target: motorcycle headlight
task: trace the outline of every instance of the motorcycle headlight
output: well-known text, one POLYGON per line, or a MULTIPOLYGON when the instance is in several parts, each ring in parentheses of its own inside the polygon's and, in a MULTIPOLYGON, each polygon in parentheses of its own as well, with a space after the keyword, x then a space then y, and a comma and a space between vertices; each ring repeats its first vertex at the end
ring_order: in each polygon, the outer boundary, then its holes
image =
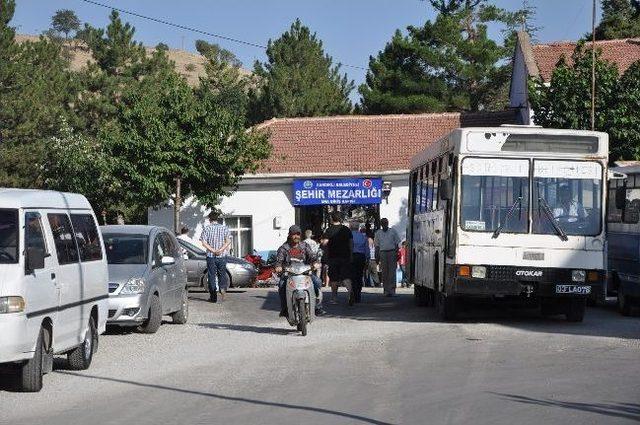
POLYGON ((19 313, 24 311, 25 307, 25 302, 23 298, 18 296, 10 296, 8 297, 0 297, 0 314, 19 313))
POLYGON ((472 266, 471 274, 473 278, 479 278, 483 279, 486 278, 486 267, 484 266, 472 266))
POLYGON ((143 293, 145 288, 145 281, 140 278, 130 278, 119 293, 123 295, 136 294, 143 293))
POLYGON ((572 281, 575 282, 584 282, 585 280, 586 274, 584 270, 573 270, 572 273, 572 281))

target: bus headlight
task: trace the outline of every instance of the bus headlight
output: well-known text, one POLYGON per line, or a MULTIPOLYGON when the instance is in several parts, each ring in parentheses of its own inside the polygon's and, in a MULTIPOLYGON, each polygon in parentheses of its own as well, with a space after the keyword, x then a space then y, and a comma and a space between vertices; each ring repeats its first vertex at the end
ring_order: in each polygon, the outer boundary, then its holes
POLYGON ((487 271, 485 266, 472 266, 471 274, 473 278, 478 278, 482 279, 486 278, 486 271, 487 271))
POLYGON ((25 302, 23 298, 18 296, 10 296, 8 297, 0 297, 0 314, 19 313, 24 311, 25 307, 25 302))
POLYGON ((575 282, 584 282, 585 280, 586 274, 584 270, 573 270, 572 273, 572 281, 575 282))

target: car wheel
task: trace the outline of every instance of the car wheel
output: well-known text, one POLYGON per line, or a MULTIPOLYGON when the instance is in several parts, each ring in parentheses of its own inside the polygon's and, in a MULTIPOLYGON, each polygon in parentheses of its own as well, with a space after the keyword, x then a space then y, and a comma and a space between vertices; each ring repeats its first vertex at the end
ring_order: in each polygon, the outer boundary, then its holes
POLYGON ((180 324, 186 324, 188 320, 188 311, 189 313, 188 304, 188 293, 185 287, 182 295, 181 306, 180 310, 176 312, 171 315, 173 323, 180 324))
POLYGON ((139 332, 151 334, 156 333, 159 328, 161 324, 162 316, 162 309, 160 299, 158 295, 154 294, 151 299, 150 308, 149 306, 148 318, 144 322, 144 323, 137 328, 139 332))
POLYGON ((84 370, 88 369, 92 361, 93 354, 94 354, 98 339, 98 335, 95 323, 93 318, 90 318, 88 328, 85 334, 85 338, 81 345, 72 350, 67 356, 69 368, 72 370, 84 370))
POLYGON ((18 372, 18 390, 24 392, 38 392, 42 389, 43 383, 43 362, 46 355, 45 340, 46 334, 45 330, 41 327, 35 349, 34 356, 24 364, 20 368, 18 372))

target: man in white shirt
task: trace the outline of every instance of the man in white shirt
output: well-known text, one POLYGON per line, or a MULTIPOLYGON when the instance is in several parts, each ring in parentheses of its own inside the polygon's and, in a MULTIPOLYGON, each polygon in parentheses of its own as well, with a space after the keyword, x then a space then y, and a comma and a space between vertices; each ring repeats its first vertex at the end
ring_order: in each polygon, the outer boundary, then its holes
POLYGON ((567 185, 561 185, 558 190, 558 200, 557 204, 553 210, 553 214, 554 218, 560 221, 571 223, 585 220, 587 215, 583 205, 574 200, 572 196, 570 187, 567 185))
POLYGON ((376 259, 380 265, 381 269, 381 278, 385 296, 390 297, 395 294, 397 282, 396 277, 396 273, 398 246, 401 241, 399 236, 395 229, 389 227, 389 223, 387 218, 381 219, 381 229, 377 230, 374 237, 374 243, 376 251, 376 259))

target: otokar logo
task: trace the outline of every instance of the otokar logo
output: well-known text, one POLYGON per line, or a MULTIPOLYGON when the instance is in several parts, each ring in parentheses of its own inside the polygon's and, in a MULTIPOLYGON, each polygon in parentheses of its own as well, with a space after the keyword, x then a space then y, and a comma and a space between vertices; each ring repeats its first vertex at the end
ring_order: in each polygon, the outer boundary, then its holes
POLYGON ((543 275, 543 271, 527 270, 517 270, 515 273, 516 276, 521 277, 542 277, 543 275))

